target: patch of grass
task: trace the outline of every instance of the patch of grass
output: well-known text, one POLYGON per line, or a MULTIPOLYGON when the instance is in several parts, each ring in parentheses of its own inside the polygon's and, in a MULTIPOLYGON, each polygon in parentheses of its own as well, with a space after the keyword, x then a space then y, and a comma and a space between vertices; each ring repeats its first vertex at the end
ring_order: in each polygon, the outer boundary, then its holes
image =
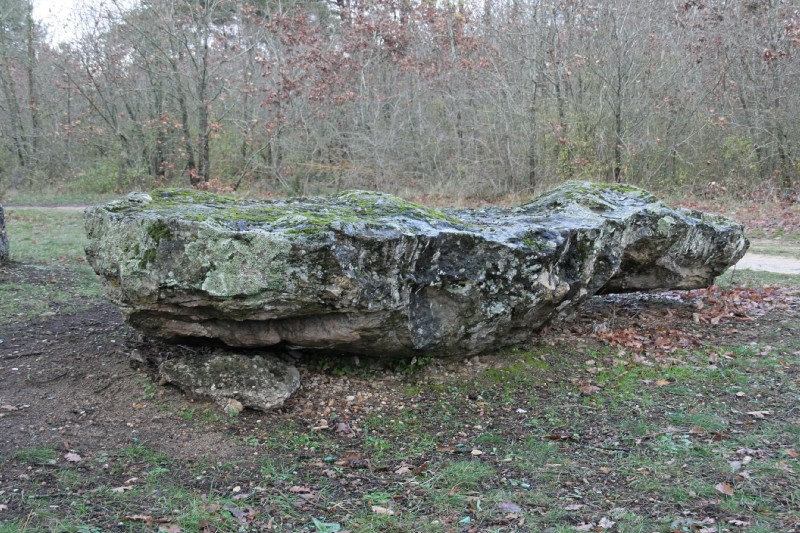
POLYGON ((55 451, 52 447, 33 447, 31 448, 24 448, 16 451, 12 454, 12 458, 17 461, 27 464, 34 465, 48 464, 57 460, 57 455, 55 451))
POLYGON ((492 465, 479 461, 468 461, 462 460, 443 467, 438 473, 436 481, 437 485, 452 492, 457 491, 466 491, 479 489, 481 485, 494 477, 496 473, 495 469, 492 465))
POLYGON ((61 190, 39 191, 35 192, 31 191, 23 191, 12 189, 5 192, 3 202, 4 206, 35 206, 39 207, 54 206, 78 206, 95 205, 107 202, 120 196, 120 194, 110 193, 77 192, 61 190))
POLYGON ((152 465, 158 465, 167 464, 169 461, 168 457, 164 454, 142 444, 135 444, 127 446, 120 451, 120 456, 132 462, 143 462, 152 465))
POLYGON ((6 223, 9 242, 11 259, 22 263, 41 264, 83 264, 85 260, 84 248, 88 241, 84 232, 82 211, 27 208, 11 208, 6 210, 6 223))
POLYGON ((744 286, 750 287, 768 285, 772 285, 784 287, 796 287, 800 286, 800 276, 787 274, 783 274, 745 269, 728 269, 724 274, 717 278, 716 283, 719 287, 726 289, 733 287, 744 286))
POLYGON ((795 258, 800 260, 800 234, 794 233, 789 234, 783 234, 780 239, 751 239, 751 245, 748 251, 753 253, 760 254, 795 258))
POLYGON ((728 421, 714 413, 694 413, 678 412, 669 414, 669 421, 676 426, 687 428, 700 428, 705 431, 715 431, 719 432, 728 428, 728 421))

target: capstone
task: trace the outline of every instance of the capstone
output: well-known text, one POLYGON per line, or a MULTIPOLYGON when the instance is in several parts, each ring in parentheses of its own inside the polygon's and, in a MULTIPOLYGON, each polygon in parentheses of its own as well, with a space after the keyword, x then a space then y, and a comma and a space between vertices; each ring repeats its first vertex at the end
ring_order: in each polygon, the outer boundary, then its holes
POLYGON ((570 313, 593 294, 659 289, 691 289, 707 286, 745 253, 748 245, 742 225, 719 216, 669 207, 644 190, 629 186, 571 182, 519 207, 436 210, 378 192, 350 191, 334 196, 268 201, 243 201, 204 192, 170 189, 135 194, 86 210, 87 257, 94 270, 104 278, 107 296, 118 305, 128 323, 149 335, 172 341, 211 341, 234 347, 266 347, 365 355, 379 358, 434 357, 466 357, 525 342, 547 322, 570 313))

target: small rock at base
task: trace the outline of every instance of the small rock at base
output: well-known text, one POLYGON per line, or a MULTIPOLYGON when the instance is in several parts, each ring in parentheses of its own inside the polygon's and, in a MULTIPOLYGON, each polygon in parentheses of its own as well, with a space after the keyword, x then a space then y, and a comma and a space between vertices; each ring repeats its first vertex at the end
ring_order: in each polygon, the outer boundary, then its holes
POLYGON ((192 396, 212 400, 218 404, 229 414, 239 414, 245 407, 264 411, 280 406, 300 386, 299 370, 276 357, 268 355, 258 355, 252 356, 228 352, 221 352, 213 355, 171 359, 163 362, 159 368, 159 373, 163 380, 176 386, 192 396))
POLYGON ((226 414, 232 417, 234 417, 241 413, 244 409, 244 405, 236 399, 229 398, 226 405, 224 409, 226 414))

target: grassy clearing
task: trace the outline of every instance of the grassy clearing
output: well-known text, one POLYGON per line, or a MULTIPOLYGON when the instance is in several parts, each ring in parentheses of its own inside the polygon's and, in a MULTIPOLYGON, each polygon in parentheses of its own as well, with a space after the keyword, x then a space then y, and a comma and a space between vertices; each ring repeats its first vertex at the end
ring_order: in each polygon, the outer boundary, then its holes
POLYGON ((748 252, 759 254, 779 256, 800 259, 800 234, 791 234, 785 237, 768 239, 751 239, 751 245, 748 252))
POLYGON ((124 194, 106 193, 79 192, 56 190, 37 191, 37 192, 14 190, 7 190, 2 200, 3 205, 14 206, 77 206, 94 205, 107 202, 124 194))
POLYGON ((81 210, 60 210, 29 208, 7 208, 6 213, 6 222, 12 260, 25 263, 71 265, 84 264, 84 247, 87 243, 83 226, 83 216, 81 210))
POLYGON ((728 269, 725 273, 716 280, 716 284, 723 288, 728 288, 740 286, 747 287, 756 287, 768 285, 791 288, 796 287, 800 284, 800 276, 745 269, 728 269))
POLYGON ((23 278, 12 274, 0 278, 0 324, 29 317, 46 317, 65 312, 71 312, 85 307, 101 294, 99 280, 85 261, 84 248, 87 241, 84 233, 82 211, 47 210, 34 208, 11 208, 6 211, 6 220, 12 260, 26 264, 29 271, 23 278))

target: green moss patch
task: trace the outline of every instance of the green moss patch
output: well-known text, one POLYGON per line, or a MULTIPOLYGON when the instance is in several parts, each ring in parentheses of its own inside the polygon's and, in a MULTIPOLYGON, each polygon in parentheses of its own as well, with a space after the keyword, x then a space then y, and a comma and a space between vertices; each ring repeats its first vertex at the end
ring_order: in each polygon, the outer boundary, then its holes
MULTIPOLYGON (((388 194, 365 191, 346 191, 337 196, 289 199, 270 202, 239 201, 231 197, 204 192, 181 189, 157 189, 148 195, 134 194, 106 207, 107 211, 124 217, 139 214, 151 214, 161 217, 177 216, 190 221, 203 221, 225 226, 237 231, 259 228, 290 233, 311 235, 326 231, 337 230, 347 225, 359 225, 372 229, 390 228, 415 230, 421 226, 446 226, 465 227, 464 222, 439 210, 416 204, 388 194)), ((148 235, 157 242, 169 235, 169 229, 165 223, 155 223, 148 230, 148 235)))

